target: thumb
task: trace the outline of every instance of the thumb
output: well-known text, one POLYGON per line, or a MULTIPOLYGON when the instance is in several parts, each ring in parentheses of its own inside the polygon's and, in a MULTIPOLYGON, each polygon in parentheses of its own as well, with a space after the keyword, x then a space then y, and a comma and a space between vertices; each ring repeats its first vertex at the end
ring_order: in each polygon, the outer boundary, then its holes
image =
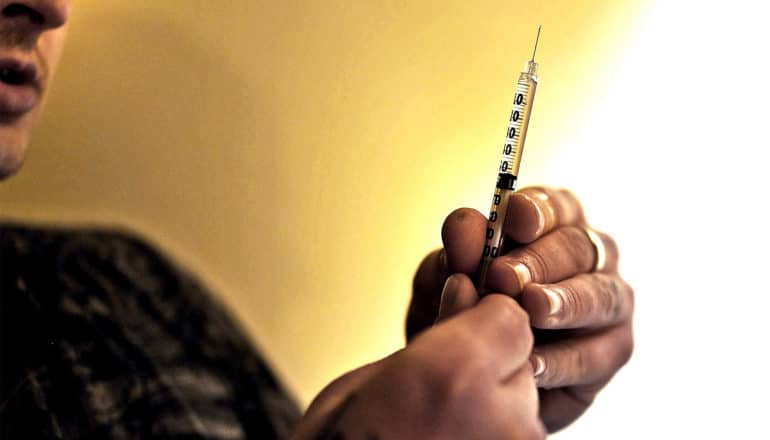
POLYGON ((453 274, 447 279, 442 292, 438 315, 435 322, 442 321, 463 311, 477 304, 480 300, 472 281, 464 274, 453 274))

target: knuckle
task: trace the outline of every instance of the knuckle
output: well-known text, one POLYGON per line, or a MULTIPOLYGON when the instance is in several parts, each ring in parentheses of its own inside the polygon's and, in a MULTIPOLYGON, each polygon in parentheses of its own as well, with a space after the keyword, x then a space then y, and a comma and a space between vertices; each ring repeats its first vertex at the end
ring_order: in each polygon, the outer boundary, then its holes
POLYGON ((589 299, 578 291, 576 286, 565 284, 559 288, 559 296, 562 301, 562 319, 568 320, 582 316, 587 312, 589 312, 591 307, 589 299))
POLYGON ((625 289, 622 284, 618 283, 616 278, 603 273, 595 273, 591 275, 598 281, 595 286, 596 292, 596 311, 609 322, 614 322, 623 316, 625 304, 625 289))
POLYGON ((602 353, 596 347, 583 350, 570 346, 572 362, 571 367, 575 373, 575 377, 585 377, 591 372, 594 366, 593 363, 594 360, 599 360, 603 358, 602 353))
POLYGON ((534 337, 531 330, 529 314, 513 299, 507 296, 499 294, 492 294, 487 297, 492 306, 494 313, 490 318, 493 325, 501 329, 501 333, 510 339, 516 346, 528 351, 534 346, 534 337))
POLYGON ((535 282, 541 282, 548 279, 548 265, 542 253, 541 249, 537 249, 532 246, 529 246, 522 249, 518 260, 528 269, 530 279, 535 282))
POLYGON ((554 189, 552 197, 557 208, 562 224, 574 224, 581 223, 581 221, 584 217, 582 206, 575 194, 568 190, 564 189, 554 189))
POLYGON ((634 306, 634 292, 632 287, 619 276, 612 276, 604 274, 596 274, 602 276, 604 287, 607 291, 607 295, 610 299, 611 309, 607 311, 620 320, 627 320, 633 314, 634 306))
POLYGON ((578 197, 577 196, 574 192, 566 188, 559 188, 555 190, 557 191, 562 198, 569 200, 572 204, 573 203, 579 207, 581 204, 578 197))
MULTIPOLYGON (((581 228, 573 226, 568 226, 559 229, 555 232, 560 233, 560 244, 564 249, 574 260, 579 261, 585 260, 585 256, 589 255, 593 256, 595 253, 594 246, 585 231, 581 228)), ((591 258, 591 263, 593 263, 593 258, 591 258)))
POLYGON ((494 304, 495 317, 500 325, 511 327, 512 330, 519 330, 523 328, 528 328, 530 324, 528 315, 515 300, 508 296, 500 294, 490 294, 488 301, 494 304))

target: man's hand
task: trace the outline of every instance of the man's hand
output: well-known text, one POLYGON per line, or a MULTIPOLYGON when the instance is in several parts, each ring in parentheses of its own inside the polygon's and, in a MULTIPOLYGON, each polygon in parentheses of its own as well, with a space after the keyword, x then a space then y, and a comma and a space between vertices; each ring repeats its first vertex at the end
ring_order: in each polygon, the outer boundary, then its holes
MULTIPOLYGON (((535 334, 535 345, 531 360, 539 389, 540 417, 551 433, 572 422, 587 409, 598 392, 630 358, 633 346, 632 326, 633 290, 617 273, 618 250, 610 236, 588 229, 579 201, 568 191, 534 187, 515 192, 509 203, 505 227, 505 234, 518 245, 492 262, 487 277, 487 288, 516 298, 529 315, 535 334)), ((415 277, 413 295, 407 318, 407 336, 409 340, 436 321, 453 315, 477 303, 476 289, 468 288, 441 293, 448 277, 455 272, 472 276, 476 273, 485 242, 486 218, 474 209, 458 209, 448 216, 442 229, 443 248, 428 255, 421 264, 415 277)))
MULTIPOLYGON (((413 439, 460 440, 543 439, 546 431, 538 417, 538 396, 529 357, 532 349, 533 339, 528 316, 514 300, 504 295, 488 295, 476 304, 422 333, 405 348, 380 361, 357 369, 336 380, 317 396, 307 412, 293 438, 297 440, 314 439, 408 440, 413 439)), ((454 284, 446 286, 446 296, 463 296, 468 289, 474 289, 469 278, 457 274, 454 284)))

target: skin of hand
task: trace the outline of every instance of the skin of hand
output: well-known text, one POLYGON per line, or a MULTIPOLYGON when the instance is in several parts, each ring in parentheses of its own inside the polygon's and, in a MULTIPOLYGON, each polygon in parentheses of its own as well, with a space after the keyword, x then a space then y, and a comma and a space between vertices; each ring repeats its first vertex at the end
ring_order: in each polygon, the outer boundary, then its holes
MULTIPOLYGON (((475 304, 456 313, 417 336, 407 347, 379 361, 350 372, 331 383, 313 401, 292 438, 296 440, 347 439, 376 440, 451 439, 543 439, 547 432, 537 416, 538 406, 537 390, 530 361, 533 338, 528 316, 514 300, 505 295, 488 295, 475 304)), ((449 296, 464 297, 473 287, 471 280, 463 275, 455 275, 447 285, 444 292, 449 296)))
MULTIPOLYGON (((597 232, 605 251, 605 264, 597 271, 592 270, 598 257, 596 248, 585 231, 587 226, 581 205, 572 193, 565 190, 531 186, 514 193, 509 203, 504 230, 508 238, 518 244, 491 263, 487 278, 487 287, 516 299, 529 315, 535 337, 535 344, 531 361, 538 389, 541 420, 551 433, 571 424, 590 406, 596 395, 629 359, 633 349, 632 319, 634 302, 633 289, 618 275, 618 251, 614 240, 605 234, 597 232)), ((433 324, 474 305, 479 300, 475 289, 442 291, 442 286, 460 274, 471 276, 477 271, 485 242, 486 218, 477 211, 461 207, 446 218, 442 230, 443 248, 429 254, 420 265, 414 279, 413 293, 406 324, 407 340, 411 340, 433 324)))

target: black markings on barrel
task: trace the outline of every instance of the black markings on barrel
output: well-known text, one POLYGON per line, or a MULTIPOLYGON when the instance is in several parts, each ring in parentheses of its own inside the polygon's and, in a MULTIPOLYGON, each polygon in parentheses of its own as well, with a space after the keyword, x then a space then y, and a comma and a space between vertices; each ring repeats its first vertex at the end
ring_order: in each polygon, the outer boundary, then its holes
POLYGON ((509 173, 505 174, 500 173, 498 177, 497 186, 498 189, 513 190, 516 185, 517 177, 514 175, 509 173))

